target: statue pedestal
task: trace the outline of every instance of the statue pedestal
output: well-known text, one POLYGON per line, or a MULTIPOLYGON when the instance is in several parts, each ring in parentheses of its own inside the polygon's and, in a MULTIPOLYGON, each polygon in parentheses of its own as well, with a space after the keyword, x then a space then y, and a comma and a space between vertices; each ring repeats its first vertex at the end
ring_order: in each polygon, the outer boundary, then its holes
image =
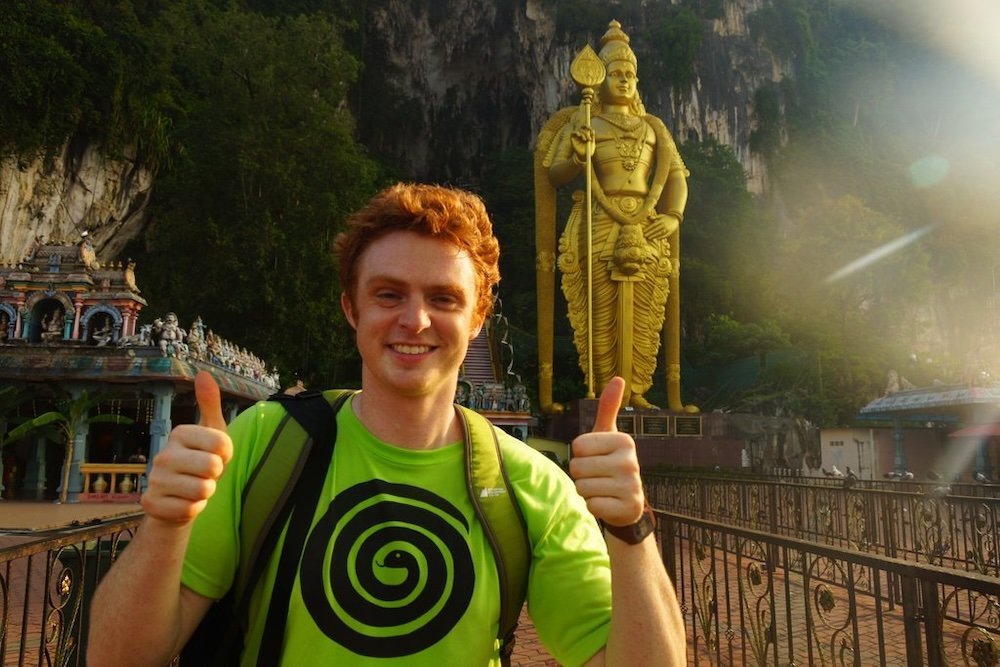
MULTIPOLYGON (((657 410, 624 409, 618 412, 617 423, 619 431, 629 433, 636 442, 640 465, 644 467, 661 465, 687 468, 719 466, 736 470, 742 466, 742 451, 748 447, 748 442, 731 428, 726 414, 695 414, 657 410)), ((547 416, 543 421, 544 437, 569 443, 578 435, 590 431, 596 417, 598 399, 578 399, 567 404, 564 414, 547 416)))
MULTIPOLYGON (((617 423, 619 431, 628 433, 637 439, 644 438, 665 438, 673 436, 701 438, 702 432, 703 414, 675 413, 668 410, 640 410, 626 408, 618 412, 617 423)), ((578 434, 590 431, 596 418, 598 403, 598 399, 578 399, 569 403, 564 414, 548 416, 545 421, 546 438, 571 441, 578 434)))

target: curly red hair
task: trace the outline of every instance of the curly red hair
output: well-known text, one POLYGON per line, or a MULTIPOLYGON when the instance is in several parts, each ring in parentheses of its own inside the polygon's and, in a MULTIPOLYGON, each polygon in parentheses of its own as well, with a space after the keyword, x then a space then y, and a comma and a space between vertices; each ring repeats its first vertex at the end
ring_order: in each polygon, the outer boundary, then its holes
POLYGON ((334 239, 333 248, 337 260, 341 288, 354 303, 359 258, 374 241, 396 231, 409 231, 446 241, 467 252, 473 263, 477 276, 476 314, 484 320, 492 312, 494 287, 499 283, 499 245, 483 201, 476 195, 464 190, 435 185, 398 183, 376 194, 366 205, 347 218, 347 228, 334 239))

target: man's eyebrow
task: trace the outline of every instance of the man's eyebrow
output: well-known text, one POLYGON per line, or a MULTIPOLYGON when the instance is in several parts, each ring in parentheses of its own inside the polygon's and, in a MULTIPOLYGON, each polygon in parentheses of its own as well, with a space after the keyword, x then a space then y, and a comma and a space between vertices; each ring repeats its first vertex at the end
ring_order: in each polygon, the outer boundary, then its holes
MULTIPOLYGON (((395 277, 390 274, 375 274, 368 277, 364 284, 375 286, 385 286, 400 287, 409 284, 407 280, 402 279, 395 277)), ((464 297, 465 291, 462 284, 456 283, 443 283, 441 284, 433 284, 422 287, 425 291, 439 293, 447 293, 457 297, 464 297)))

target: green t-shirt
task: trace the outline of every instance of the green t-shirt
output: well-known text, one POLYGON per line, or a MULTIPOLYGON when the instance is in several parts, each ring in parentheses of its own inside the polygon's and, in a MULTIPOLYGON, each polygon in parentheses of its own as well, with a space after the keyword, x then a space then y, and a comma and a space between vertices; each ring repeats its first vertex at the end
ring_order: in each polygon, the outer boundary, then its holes
MULTIPOLYGON (((282 663, 286 665, 322 664, 367 665, 499 665, 498 649, 499 587, 494 557, 466 492, 462 443, 427 451, 406 450, 378 440, 367 431, 348 406, 339 411, 337 444, 291 594, 282 663)), ((585 662, 607 643, 611 611, 610 568, 605 544, 599 528, 569 479, 556 465, 520 441, 498 431, 506 471, 527 524, 533 554, 528 584, 528 609, 542 642, 560 664, 572 666, 585 662)), ((203 596, 219 599, 231 588, 238 560, 241 493, 284 410, 278 404, 263 402, 244 412, 229 426, 235 452, 210 502, 195 523, 182 572, 182 584, 203 596)), ((250 628, 242 664, 254 665, 280 552, 279 543, 250 602, 250 628)))

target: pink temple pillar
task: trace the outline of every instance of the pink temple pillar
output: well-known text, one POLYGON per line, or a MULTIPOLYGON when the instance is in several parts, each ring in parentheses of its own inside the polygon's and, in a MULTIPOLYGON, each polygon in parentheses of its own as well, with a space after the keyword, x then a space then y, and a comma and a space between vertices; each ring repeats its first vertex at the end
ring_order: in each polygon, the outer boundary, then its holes
POLYGON ((74 323, 73 328, 72 339, 77 341, 80 337, 80 327, 82 303, 79 299, 74 304, 75 308, 74 323))
POLYGON ((20 339, 22 331, 22 313, 24 306, 24 301, 20 301, 16 303, 16 313, 17 313, 15 326, 14 337, 16 339, 20 339))

